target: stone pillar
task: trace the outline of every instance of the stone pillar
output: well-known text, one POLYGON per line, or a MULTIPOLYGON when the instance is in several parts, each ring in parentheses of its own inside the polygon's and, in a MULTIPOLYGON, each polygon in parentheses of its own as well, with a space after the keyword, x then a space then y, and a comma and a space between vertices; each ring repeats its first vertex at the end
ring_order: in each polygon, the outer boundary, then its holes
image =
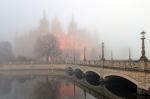
POLYGON ((144 61, 140 61, 140 69, 144 69, 145 65, 145 62, 144 61))
POLYGON ((143 59, 142 61, 141 59, 139 68, 143 70, 145 70, 147 66, 147 61, 146 63, 143 59))

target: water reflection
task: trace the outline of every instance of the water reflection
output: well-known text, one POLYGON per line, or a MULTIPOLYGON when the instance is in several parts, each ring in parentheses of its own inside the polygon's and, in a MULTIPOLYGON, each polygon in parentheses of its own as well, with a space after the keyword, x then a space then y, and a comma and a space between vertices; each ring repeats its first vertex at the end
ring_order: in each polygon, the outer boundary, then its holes
POLYGON ((96 99, 96 98, 87 93, 83 90, 80 88, 76 86, 71 82, 66 79, 56 78, 49 78, 42 76, 44 77, 32 76, 12 76, 0 76, 0 99, 96 99))
MULTIPOLYGON (((109 99, 106 97, 110 97, 110 99, 116 99, 120 97, 115 96, 110 93, 109 93, 100 86, 97 88, 95 86, 96 91, 98 89, 100 93, 95 93, 97 92, 92 91, 85 86, 82 86, 82 85, 72 81, 68 79, 56 77, 38 76, 8 76, 0 75, 0 99, 109 99), (102 93, 105 95, 99 94, 101 93, 102 93), (115 97, 112 97, 113 95, 115 97), (111 94, 112 96, 110 96, 111 94)), ((133 97, 129 99, 147 99, 149 98, 141 97, 133 97)), ((83 81, 83 83, 86 83, 86 81, 83 81)), ((126 97, 125 99, 127 99, 126 97)))

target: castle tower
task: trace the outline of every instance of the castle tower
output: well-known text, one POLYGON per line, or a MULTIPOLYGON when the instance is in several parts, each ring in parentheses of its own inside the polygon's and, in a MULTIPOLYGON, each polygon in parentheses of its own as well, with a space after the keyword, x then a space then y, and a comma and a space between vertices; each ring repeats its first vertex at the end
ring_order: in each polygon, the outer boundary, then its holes
POLYGON ((62 33, 62 29, 61 24, 58 18, 57 17, 56 15, 55 17, 52 21, 52 25, 51 23, 52 28, 50 29, 52 29, 52 33, 57 36, 60 35, 61 31, 62 33))
POLYGON ((43 11, 43 17, 40 21, 39 30, 40 34, 44 35, 49 33, 50 32, 49 29, 49 21, 47 19, 45 11, 43 11))
POLYGON ((68 30, 68 34, 73 35, 75 35, 77 32, 77 25, 75 21, 74 22, 74 17, 72 15, 72 19, 69 25, 68 30))

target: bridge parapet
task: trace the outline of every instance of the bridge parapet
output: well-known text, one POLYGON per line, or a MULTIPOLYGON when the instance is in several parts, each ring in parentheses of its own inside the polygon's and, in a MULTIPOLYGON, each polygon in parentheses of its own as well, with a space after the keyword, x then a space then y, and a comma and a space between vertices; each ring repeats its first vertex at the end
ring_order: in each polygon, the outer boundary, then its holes
POLYGON ((88 60, 84 61, 80 60, 75 60, 77 61, 69 61, 66 63, 71 64, 77 65, 90 66, 102 67, 107 68, 117 68, 121 69, 134 70, 138 70, 142 71, 146 70, 150 70, 150 64, 149 60, 148 62, 133 60, 134 61, 126 60, 103 60, 105 61, 101 60, 88 60))
POLYGON ((88 71, 91 71, 96 73, 101 77, 104 79, 108 76, 118 76, 126 79, 132 82, 136 85, 137 85, 137 93, 142 94, 150 94, 150 61, 144 62, 146 61, 137 61, 121 60, 103 60, 105 61, 99 60, 88 60, 86 61, 69 61, 68 64, 72 64, 70 66, 75 70, 77 68, 78 68, 85 73, 88 71))

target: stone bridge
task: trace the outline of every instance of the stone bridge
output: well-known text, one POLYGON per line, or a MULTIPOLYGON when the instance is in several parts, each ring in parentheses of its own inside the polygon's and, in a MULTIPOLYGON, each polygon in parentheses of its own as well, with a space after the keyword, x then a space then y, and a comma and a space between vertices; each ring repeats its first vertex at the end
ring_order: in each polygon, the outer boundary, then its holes
MULTIPOLYGON (((69 61, 65 63, 57 64, 34 64, 16 65, 8 65, 0 66, 0 70, 1 72, 4 71, 4 72, 10 70, 42 70, 40 69, 46 70, 44 69, 51 70, 64 70, 70 68, 72 69, 73 73, 76 73, 78 78, 81 79, 86 77, 87 79, 91 80, 91 84, 95 84, 92 82, 99 82, 103 81, 107 83, 110 80, 107 80, 111 78, 117 77, 121 77, 119 78, 124 79, 131 82, 135 85, 137 90, 136 91, 140 94, 150 94, 150 62, 148 61, 144 62, 146 61, 124 60, 91 60, 81 61, 78 60, 74 61, 69 61)), ((113 83, 117 83, 119 81, 115 78, 113 83)))
POLYGON ((99 80, 100 78, 105 80, 106 78, 113 77, 119 77, 127 80, 131 82, 137 86, 137 93, 142 94, 150 94, 150 63, 148 60, 147 62, 143 61, 139 61, 121 60, 114 60, 116 61, 110 60, 102 60, 100 61, 74 61, 66 62, 69 64, 65 65, 69 68, 73 68, 71 69, 76 73, 77 73, 78 78, 82 78, 84 74, 84 76, 90 76, 90 72, 92 76, 90 79, 94 81, 96 79, 99 80), (99 75, 99 78, 98 79, 95 77, 98 77, 99 75), (92 79, 93 77, 94 79, 92 79))

